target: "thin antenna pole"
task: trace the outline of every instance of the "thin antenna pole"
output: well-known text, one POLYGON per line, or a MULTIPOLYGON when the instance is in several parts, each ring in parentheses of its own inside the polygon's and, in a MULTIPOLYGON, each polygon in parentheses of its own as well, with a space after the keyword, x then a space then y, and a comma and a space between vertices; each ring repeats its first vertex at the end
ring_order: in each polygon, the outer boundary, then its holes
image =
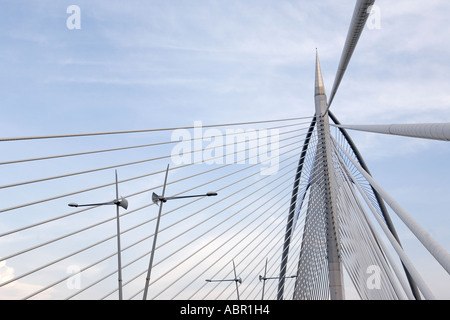
MULTIPOLYGON (((149 282, 150 280, 153 262, 156 245, 157 238, 159 227, 161 215, 162 213, 163 201, 160 201, 159 213, 158 214, 153 241, 152 249, 149 264, 146 280, 144 289, 143 300, 146 300, 147 298, 149 282)), ((169 165, 167 165, 167 167, 165 177, 162 194, 162 198, 164 198, 167 181, 168 173, 169 169, 169 165)))
MULTIPOLYGON (((117 237, 118 257, 118 276, 119 296, 119 300, 123 300, 122 289, 122 277, 121 256, 121 250, 120 235, 120 231, 119 210, 119 205, 116 205, 116 211, 117 231, 117 237)), ((116 199, 119 199, 118 186, 118 181, 117 170, 115 170, 115 174, 116 194, 116 199)))

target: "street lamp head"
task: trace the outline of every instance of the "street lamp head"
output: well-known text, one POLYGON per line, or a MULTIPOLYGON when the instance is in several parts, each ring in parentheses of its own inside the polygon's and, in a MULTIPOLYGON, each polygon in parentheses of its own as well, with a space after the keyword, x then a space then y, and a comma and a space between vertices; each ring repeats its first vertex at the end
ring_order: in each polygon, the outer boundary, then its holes
POLYGON ((159 201, 164 202, 164 203, 167 202, 167 198, 160 196, 158 196, 154 191, 152 194, 152 202, 156 204, 157 206, 159 201))
POLYGON ((114 205, 115 204, 125 209, 126 211, 128 207, 128 200, 122 197, 120 198, 122 199, 114 201, 114 205))
POLYGON ((126 210, 127 210, 128 206, 128 200, 124 198, 121 198, 120 204, 119 205, 126 210))
POLYGON ((76 203, 69 203, 68 206, 73 207, 78 207, 78 204, 76 203))
POLYGON ((209 197, 210 196, 215 196, 219 195, 215 192, 209 192, 205 195, 209 197))
POLYGON ((153 191, 152 198, 152 202, 156 204, 158 204, 159 199, 158 195, 154 192, 153 191))

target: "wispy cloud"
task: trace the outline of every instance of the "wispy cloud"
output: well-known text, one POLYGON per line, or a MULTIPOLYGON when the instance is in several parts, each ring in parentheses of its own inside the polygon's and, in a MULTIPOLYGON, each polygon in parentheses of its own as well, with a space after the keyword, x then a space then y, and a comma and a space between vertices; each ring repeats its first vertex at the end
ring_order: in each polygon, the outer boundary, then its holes
MULTIPOLYGON (((3 135, 32 135, 42 130, 48 133, 110 130, 133 129, 179 125, 192 125, 195 120, 211 123, 247 121, 306 116, 314 114, 314 73, 315 47, 319 50, 327 90, 331 89, 353 10, 354 1, 232 0, 228 1, 214 0, 95 1, 77 0, 81 10, 82 30, 69 31, 66 27, 66 2, 44 1, 3 1, 0 5, 7 14, 0 29, 0 39, 4 44, 0 49, 2 120, 3 135), (117 124, 117 112, 128 120, 117 124)), ((450 121, 450 92, 448 83, 450 46, 448 41, 450 30, 446 13, 450 11, 450 3, 446 0, 404 0, 398 1, 376 0, 381 12, 381 30, 365 30, 331 109, 341 122, 352 124, 450 121)), ((387 169, 392 161, 401 157, 413 160, 415 155, 437 151, 430 144, 421 140, 409 140, 352 133, 365 159, 387 169)), ((15 297, 18 291, 38 290, 18 280, 6 292, 9 297, 15 297)), ((440 176, 447 168, 428 165, 422 169, 430 170, 430 176, 440 176)), ((16 270, 4 263, 0 268, 3 279, 13 276, 16 270)), ((445 181, 441 181, 442 190, 446 189, 445 181)))

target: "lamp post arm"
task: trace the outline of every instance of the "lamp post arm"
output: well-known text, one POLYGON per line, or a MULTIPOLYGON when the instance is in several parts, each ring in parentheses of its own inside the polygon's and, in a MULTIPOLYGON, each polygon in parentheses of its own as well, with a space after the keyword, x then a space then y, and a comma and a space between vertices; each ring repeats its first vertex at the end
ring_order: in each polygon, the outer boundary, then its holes
POLYGON ((168 200, 182 199, 191 198, 202 197, 217 196, 217 193, 213 192, 207 192, 209 193, 198 195, 193 195, 179 196, 175 196, 167 197, 155 195, 153 199, 156 200, 160 201, 165 202, 168 200))
POLYGON ((179 199, 189 198, 200 197, 206 197, 209 195, 204 194, 202 195, 193 195, 181 196, 165 197, 164 199, 168 200, 179 199))
POLYGON ((116 204, 117 200, 113 200, 115 201, 101 203, 85 204, 81 204, 72 203, 68 204, 68 206, 73 207, 82 207, 93 206, 110 205, 116 204))
POLYGON ((239 277, 238 279, 230 279, 216 280, 210 279, 212 280, 208 279, 204 281, 208 282, 230 282, 235 281, 239 282, 240 281, 239 277))

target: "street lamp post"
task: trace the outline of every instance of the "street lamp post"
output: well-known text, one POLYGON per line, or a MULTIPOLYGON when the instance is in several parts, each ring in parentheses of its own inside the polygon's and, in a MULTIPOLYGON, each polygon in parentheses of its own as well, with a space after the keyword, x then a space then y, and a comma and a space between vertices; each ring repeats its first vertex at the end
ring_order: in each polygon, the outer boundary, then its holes
MULTIPOLYGON (((261 300, 264 300, 265 286, 265 284, 266 280, 270 280, 281 279, 281 277, 267 277, 267 267, 268 259, 266 259, 265 269, 264 274, 264 276, 259 275, 259 281, 263 281, 262 298, 261 300)), ((295 278, 298 276, 287 276, 289 277, 284 277, 284 279, 295 278)))
POLYGON ((68 206, 73 207, 101 206, 102 205, 116 205, 116 215, 117 237, 118 259, 118 270, 119 296, 119 300, 123 300, 122 291, 122 278, 121 255, 120 231, 120 222, 119 207, 123 207, 126 211, 128 207, 128 201, 122 197, 119 200, 118 185, 118 180, 117 171, 116 169, 115 175, 116 199, 112 201, 108 202, 88 204, 69 203, 68 206))
POLYGON ((218 280, 208 279, 204 281, 209 282, 223 282, 234 281, 236 286, 237 300, 240 300, 240 297, 238 287, 238 283, 240 284, 242 283, 242 279, 239 277, 237 277, 235 265, 234 260, 232 261, 233 265, 234 275, 234 279, 224 279, 218 280))
POLYGON ((145 283, 143 296, 143 300, 147 299, 149 285, 152 269, 157 239, 162 211, 163 203, 165 203, 169 200, 181 199, 198 197, 202 197, 217 196, 217 193, 213 192, 209 192, 205 194, 198 195, 176 196, 169 197, 165 197, 165 189, 166 189, 168 173, 169 169, 169 165, 168 164, 166 171, 162 194, 160 197, 154 191, 152 195, 152 200, 155 204, 159 205, 159 210, 157 218, 153 240, 152 249, 150 256, 149 264, 145 283))

